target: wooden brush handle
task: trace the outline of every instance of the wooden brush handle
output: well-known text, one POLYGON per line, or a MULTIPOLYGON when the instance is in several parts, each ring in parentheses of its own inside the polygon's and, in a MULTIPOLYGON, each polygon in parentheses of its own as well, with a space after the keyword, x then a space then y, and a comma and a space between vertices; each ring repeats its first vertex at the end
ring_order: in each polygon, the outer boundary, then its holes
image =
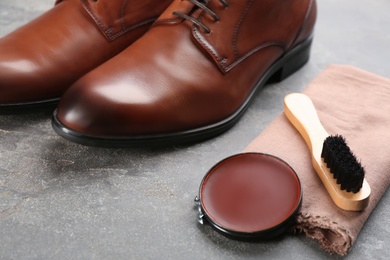
POLYGON ((306 142, 316 160, 321 160, 321 154, 323 143, 328 134, 323 127, 319 119, 315 108, 310 98, 303 94, 294 93, 286 96, 284 102, 284 110, 285 114, 289 120, 299 132, 306 142))

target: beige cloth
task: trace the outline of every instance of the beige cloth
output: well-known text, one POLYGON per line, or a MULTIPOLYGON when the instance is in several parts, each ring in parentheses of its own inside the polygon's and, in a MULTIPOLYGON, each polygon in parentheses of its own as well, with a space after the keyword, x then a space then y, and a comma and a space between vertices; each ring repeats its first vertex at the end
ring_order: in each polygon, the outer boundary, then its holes
POLYGON ((283 113, 276 118, 245 150, 245 152, 263 152, 275 155, 283 159, 293 167, 299 176, 303 187, 303 195, 302 206, 297 218, 296 231, 303 231, 308 237, 318 240, 323 248, 328 252, 346 255, 355 241, 362 227, 389 185, 390 179, 390 80, 361 70, 350 66, 332 65, 307 86, 303 92, 312 99, 322 124, 329 134, 340 134, 345 137, 348 145, 365 168, 367 180, 371 187, 372 191, 368 207, 363 212, 348 212, 340 209, 334 204, 312 166, 308 147, 298 132, 290 123, 283 113))

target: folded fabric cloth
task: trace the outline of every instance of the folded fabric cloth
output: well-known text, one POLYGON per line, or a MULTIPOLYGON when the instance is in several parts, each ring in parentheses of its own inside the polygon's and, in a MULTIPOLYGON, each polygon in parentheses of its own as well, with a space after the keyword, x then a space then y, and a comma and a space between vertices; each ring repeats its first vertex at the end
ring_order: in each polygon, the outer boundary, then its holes
POLYGON ((296 231, 303 231, 308 237, 318 240, 323 248, 328 252, 343 255, 347 254, 356 240, 361 229, 367 219, 390 184, 390 130, 390 80, 361 70, 350 66, 336 65, 331 65, 302 92, 312 99, 321 122, 330 135, 339 134, 345 137, 348 145, 366 170, 366 178, 372 189, 368 207, 360 212, 351 212, 340 209, 334 204, 312 166, 309 149, 304 140, 282 112, 243 152, 259 152, 268 153, 280 157, 293 167, 299 176, 303 189, 302 207, 297 217, 296 231))

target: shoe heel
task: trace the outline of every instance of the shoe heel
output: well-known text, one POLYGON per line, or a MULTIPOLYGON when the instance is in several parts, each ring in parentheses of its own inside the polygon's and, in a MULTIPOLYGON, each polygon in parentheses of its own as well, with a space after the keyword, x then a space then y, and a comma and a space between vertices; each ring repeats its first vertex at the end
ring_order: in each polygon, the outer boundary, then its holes
POLYGON ((312 38, 311 38, 301 43, 291 51, 284 56, 284 61, 280 68, 273 74, 270 80, 272 82, 280 82, 282 81, 298 70, 304 65, 308 62, 310 55, 310 51, 312 42, 312 38))

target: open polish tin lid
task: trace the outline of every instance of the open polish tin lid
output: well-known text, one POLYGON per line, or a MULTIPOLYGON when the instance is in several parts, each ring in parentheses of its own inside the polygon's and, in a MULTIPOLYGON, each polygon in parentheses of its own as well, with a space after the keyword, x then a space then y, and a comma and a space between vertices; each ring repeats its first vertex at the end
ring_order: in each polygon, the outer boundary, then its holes
POLYGON ((199 210, 199 216, 198 220, 202 225, 206 221, 223 234, 233 238, 246 240, 257 239, 270 239, 282 234, 290 228, 301 205, 302 195, 301 183, 293 168, 281 159, 271 155, 260 153, 240 153, 224 159, 218 163, 206 174, 201 183, 198 196, 195 200, 199 210))

